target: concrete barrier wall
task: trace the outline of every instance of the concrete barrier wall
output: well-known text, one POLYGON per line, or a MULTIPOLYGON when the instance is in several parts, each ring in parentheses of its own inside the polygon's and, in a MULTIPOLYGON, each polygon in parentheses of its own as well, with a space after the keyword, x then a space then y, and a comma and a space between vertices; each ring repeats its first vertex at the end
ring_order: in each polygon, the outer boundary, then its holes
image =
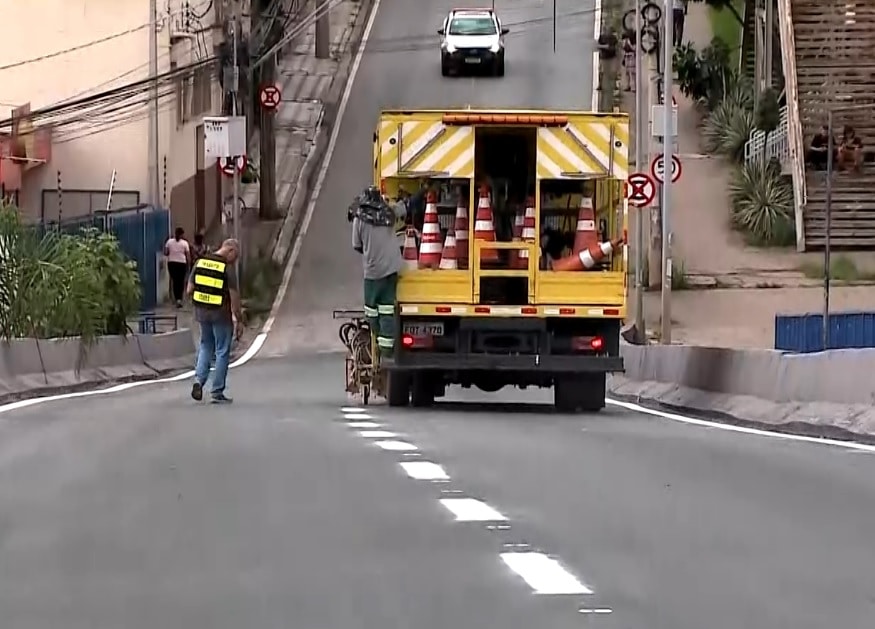
POLYGON ((875 401, 875 349, 847 349, 808 354, 788 354, 773 350, 736 350, 725 348, 682 346, 636 346, 624 344, 621 348, 626 368, 625 378, 635 381, 646 381, 666 383, 712 393, 754 397, 781 403, 811 403, 826 402, 851 405, 872 405, 875 401))
POLYGON ((79 338, 47 339, 16 339, 10 342, 0 342, 0 400, 28 395, 36 391, 69 388, 104 382, 148 377, 194 366, 195 347, 191 331, 185 329, 162 334, 101 337, 92 344, 83 344, 79 338))

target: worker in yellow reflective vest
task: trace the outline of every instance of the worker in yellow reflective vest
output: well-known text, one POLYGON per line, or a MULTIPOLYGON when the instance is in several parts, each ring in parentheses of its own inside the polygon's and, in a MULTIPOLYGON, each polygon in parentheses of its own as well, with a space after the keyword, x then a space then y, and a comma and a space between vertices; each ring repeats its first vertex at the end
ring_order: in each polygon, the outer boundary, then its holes
POLYGON ((226 381, 232 343, 235 333, 239 336, 243 323, 243 313, 234 266, 239 254, 239 242, 228 238, 216 252, 205 254, 197 260, 190 275, 186 293, 191 297, 200 331, 200 342, 197 357, 195 379, 190 395, 197 401, 203 400, 203 389, 209 379, 211 362, 216 359, 212 382, 211 394, 213 403, 229 403, 234 401, 225 395, 226 381))

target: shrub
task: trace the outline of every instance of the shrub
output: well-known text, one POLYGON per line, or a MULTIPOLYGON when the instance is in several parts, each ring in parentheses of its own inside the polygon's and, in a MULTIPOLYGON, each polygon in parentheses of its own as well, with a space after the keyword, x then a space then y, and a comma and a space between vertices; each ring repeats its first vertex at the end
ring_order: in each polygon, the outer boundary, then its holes
POLYGON ((780 172, 780 165, 773 161, 759 161, 743 165, 737 169, 730 183, 730 194, 733 225, 748 234, 754 243, 772 246, 782 246, 792 243, 795 237, 794 200, 792 188, 780 172))
POLYGON ((736 162, 741 162, 744 157, 744 147, 754 129, 754 114, 731 100, 726 100, 721 103, 709 114, 704 123, 703 130, 704 149, 711 154, 717 154, 725 156, 736 162))
POLYGON ((127 332, 127 318, 138 310, 140 299, 140 286, 135 264, 125 259, 114 236, 90 229, 77 236, 51 231, 43 233, 38 229, 21 223, 16 209, 11 206, 0 206, 0 337, 7 339, 28 336, 47 338, 80 335, 87 343, 102 334, 123 334, 127 332))
POLYGON ((729 48, 721 40, 714 38, 710 45, 699 53, 693 45, 688 43, 676 48, 673 59, 674 68, 678 76, 678 85, 682 93, 707 109, 712 110, 722 101, 728 89, 735 80, 731 65, 729 48))

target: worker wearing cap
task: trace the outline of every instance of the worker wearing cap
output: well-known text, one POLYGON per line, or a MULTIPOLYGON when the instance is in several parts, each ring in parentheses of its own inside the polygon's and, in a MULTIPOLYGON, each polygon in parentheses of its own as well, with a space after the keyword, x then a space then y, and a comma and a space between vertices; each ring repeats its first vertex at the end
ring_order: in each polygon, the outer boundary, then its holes
POLYGON ((213 373, 211 396, 213 403, 229 403, 233 400, 225 395, 226 380, 229 364, 232 341, 235 335, 239 338, 243 324, 243 313, 234 265, 239 255, 239 242, 233 238, 224 241, 217 251, 203 254, 196 262, 188 280, 187 293, 191 298, 194 306, 195 316, 200 328, 200 341, 196 362, 195 377, 190 396, 197 401, 202 400, 204 387, 210 375, 210 363, 215 359, 215 368, 213 373))
POLYGON ((352 247, 362 255, 363 273, 364 311, 372 332, 375 336, 381 357, 389 357, 393 354, 395 333, 394 326, 396 292, 399 272, 404 264, 395 233, 395 222, 406 217, 407 212, 405 203, 388 204, 384 201, 376 188, 370 187, 360 196, 358 204, 353 210, 352 233, 352 247))

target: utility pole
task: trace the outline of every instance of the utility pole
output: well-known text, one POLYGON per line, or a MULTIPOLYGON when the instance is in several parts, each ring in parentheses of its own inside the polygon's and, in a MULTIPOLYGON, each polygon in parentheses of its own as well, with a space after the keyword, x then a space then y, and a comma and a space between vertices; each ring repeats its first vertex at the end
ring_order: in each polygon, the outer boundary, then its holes
MULTIPOLYGON (((230 89, 232 100, 232 116, 236 117, 238 113, 239 70, 238 57, 239 12, 234 15, 230 25, 232 38, 232 79, 230 89)), ((234 165, 233 172, 233 193, 232 210, 233 236, 241 249, 235 266, 235 270, 239 279, 239 260, 243 255, 242 246, 239 236, 240 202, 240 174, 236 165, 238 156, 234 156, 232 160, 234 165)))
POLYGON ((149 202, 157 207, 160 203, 159 164, 159 135, 158 102, 159 98, 157 81, 158 71, 158 15, 157 0, 150 0, 149 64, 150 85, 149 110, 148 147, 147 151, 149 202))
POLYGON ((774 39, 774 18, 775 0, 765 0, 766 4, 765 8, 764 59, 765 87, 768 89, 773 86, 773 67, 774 39))
MULTIPOLYGON (((276 183, 276 139, 275 118, 278 114, 259 105, 259 133, 260 155, 259 184, 259 217, 266 220, 278 218, 276 183)), ((257 71, 259 81, 256 85, 256 89, 276 83, 277 57, 278 51, 269 55, 265 62, 257 71)), ((279 42, 282 36, 279 22, 274 18, 265 35, 265 49, 270 50, 279 42)), ((261 23, 271 3, 271 0, 252 0, 256 8, 252 12, 256 24, 261 23)), ((253 27, 253 33, 257 28, 253 27)))
MULTIPOLYGON (((330 16, 329 3, 326 1, 316 9, 322 13, 316 20, 315 29, 315 56, 319 59, 328 59, 330 55, 330 16)), ((321 0, 316 0, 317 5, 321 0)))
POLYGON ((672 279, 671 232, 670 212, 671 208, 673 134, 672 121, 673 63, 673 14, 670 3, 666 2, 664 12, 665 21, 664 25, 663 100, 663 120, 664 124, 663 137, 663 176, 664 182, 662 188, 663 195, 662 208, 662 269, 661 296, 661 343, 671 345, 671 283, 672 279))
MULTIPOLYGON (((642 31, 642 0, 636 0, 635 13, 635 51, 635 75, 636 79, 635 92, 635 131, 636 145, 635 156, 637 172, 643 172, 645 161, 645 144, 649 144, 648 130, 649 124, 649 113, 644 103, 644 91, 647 81, 643 78, 642 47, 641 35, 642 31)), ((644 343, 646 338, 644 308, 644 288, 646 280, 644 276, 645 245, 644 232, 644 208, 636 208, 634 218, 635 240, 635 261, 636 309, 635 328, 639 340, 644 343)))

